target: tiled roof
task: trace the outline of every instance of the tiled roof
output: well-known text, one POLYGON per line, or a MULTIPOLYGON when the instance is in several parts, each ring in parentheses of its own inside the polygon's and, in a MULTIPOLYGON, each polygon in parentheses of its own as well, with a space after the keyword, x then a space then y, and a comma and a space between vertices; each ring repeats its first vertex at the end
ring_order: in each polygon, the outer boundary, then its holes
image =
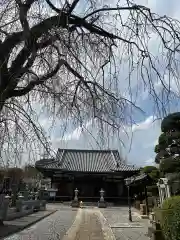
POLYGON ((126 182, 127 180, 127 185, 131 185, 133 183, 137 182, 142 181, 149 178, 149 175, 148 175, 144 173, 143 173, 139 175, 135 175, 125 179, 126 182))
POLYGON ((139 170, 138 168, 124 164, 121 159, 118 151, 116 150, 85 150, 65 149, 58 149, 58 151, 55 159, 51 159, 48 162, 46 158, 45 162, 43 159, 39 161, 36 162, 36 167, 40 168, 69 171, 88 172, 104 172, 125 171, 135 171, 139 170))

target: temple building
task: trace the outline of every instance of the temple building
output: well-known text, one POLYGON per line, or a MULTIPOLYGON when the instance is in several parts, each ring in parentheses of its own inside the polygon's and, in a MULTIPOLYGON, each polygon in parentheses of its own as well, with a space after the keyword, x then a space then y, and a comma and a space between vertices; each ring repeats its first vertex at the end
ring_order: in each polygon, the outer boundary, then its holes
POLYGON ((36 162, 36 168, 42 173, 45 178, 51 178, 51 187, 57 189, 56 198, 55 200, 60 201, 71 201, 74 196, 74 191, 76 187, 79 191, 79 199, 86 202, 98 201, 99 197, 99 192, 101 188, 104 188, 106 201, 111 202, 120 202, 127 199, 127 189, 124 182, 124 179, 136 174, 139 172, 139 169, 133 166, 128 165, 122 160, 120 155, 117 150, 88 150, 66 149, 58 149, 56 157, 53 159, 42 159, 36 162))

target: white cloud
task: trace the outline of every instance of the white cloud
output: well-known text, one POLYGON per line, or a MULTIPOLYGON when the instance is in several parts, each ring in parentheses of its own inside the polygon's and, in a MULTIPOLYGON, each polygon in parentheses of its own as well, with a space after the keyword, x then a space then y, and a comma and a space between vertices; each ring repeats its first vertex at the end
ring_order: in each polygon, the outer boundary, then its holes
POLYGON ((148 148, 155 147, 158 143, 158 137, 156 140, 150 143, 146 144, 144 144, 144 148, 148 148))
POLYGON ((153 144, 153 146, 157 145, 158 143, 158 137, 153 144))
POLYGON ((132 127, 132 132, 144 130, 148 129, 152 124, 155 120, 157 118, 153 116, 149 116, 146 120, 141 122, 137 124, 133 124, 132 127))
MULTIPOLYGON (((180 95, 180 87, 179 78, 178 80, 173 77, 169 77, 171 78, 169 79, 168 75, 166 75, 164 81, 165 79, 165 83, 168 89, 169 86, 169 90, 173 92, 179 97, 180 95)), ((161 87, 162 89, 162 84, 161 87)))
POLYGON ((132 129, 131 133, 129 130, 129 134, 128 137, 124 134, 124 139, 125 147, 123 151, 125 156, 126 156, 130 163, 136 164, 140 166, 149 164, 153 162, 155 157, 154 149, 156 140, 157 140, 159 136, 161 131, 160 126, 160 120, 153 120, 156 118, 152 116, 148 116, 144 121, 142 121, 136 125, 132 125, 132 129))
MULTIPOLYGON (((162 90, 163 86, 161 82, 160 81, 156 81, 158 82, 155 82, 153 88, 156 94, 158 95, 158 93, 162 90)), ((146 88, 144 92, 142 92, 140 99, 139 97, 139 102, 143 100, 143 101, 147 99, 149 96, 150 89, 146 88)))
POLYGON ((70 133, 64 135, 62 139, 63 140, 67 141, 70 140, 79 140, 80 137, 84 130, 85 131, 86 131, 92 123, 92 119, 88 121, 87 120, 86 124, 85 124, 81 126, 79 126, 76 128, 70 133))
MULTIPOLYGON (((164 87, 165 85, 167 93, 168 92, 170 91, 172 92, 178 97, 180 97, 180 84, 179 79, 170 76, 170 77, 166 74, 164 77, 163 81, 164 85, 164 86, 163 86, 160 80, 158 80, 158 81, 154 83, 153 89, 155 93, 158 96, 160 92, 164 89, 164 87)), ((149 96, 150 89, 145 89, 145 90, 142 94, 139 100, 139 101, 146 100, 149 96)), ((151 91, 152 93, 152 90, 151 91)))
POLYGON ((150 158, 144 162, 144 165, 155 165, 154 158, 150 158))
POLYGON ((119 139, 115 133, 114 135, 104 131, 104 145, 98 145, 97 141, 101 144, 103 144, 102 139, 97 137, 99 137, 98 131, 99 131, 97 124, 96 123, 92 128, 92 124, 91 120, 86 123, 86 128, 92 133, 90 134, 84 129, 83 131, 81 127, 76 127, 73 131, 68 134, 65 134, 64 138, 58 137, 52 139, 52 144, 54 149, 61 148, 69 148, 96 149, 101 147, 105 149, 109 148, 112 149, 118 149, 124 158, 127 157, 128 162, 140 166, 148 165, 152 165, 155 157, 154 148, 156 141, 158 138, 161 131, 160 126, 160 121, 158 120, 154 121, 154 116, 148 116, 145 120, 131 127, 134 129, 128 132, 128 137, 122 130, 119 139), (124 149, 120 141, 121 139, 124 143, 124 149))
POLYGON ((64 138, 63 136, 63 140, 67 141, 70 140, 74 140, 72 139, 77 140, 79 139, 81 134, 83 130, 83 128, 81 127, 77 127, 74 131, 68 134, 65 134, 64 138))

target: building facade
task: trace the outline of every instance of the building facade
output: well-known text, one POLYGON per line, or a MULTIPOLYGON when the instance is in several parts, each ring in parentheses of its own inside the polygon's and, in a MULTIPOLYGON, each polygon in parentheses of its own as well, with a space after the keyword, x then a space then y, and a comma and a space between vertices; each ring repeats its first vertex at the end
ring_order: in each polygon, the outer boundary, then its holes
POLYGON ((76 187, 79 191, 79 199, 83 201, 98 201, 99 197, 99 192, 102 187, 105 192, 105 197, 107 201, 112 202, 118 202, 127 200, 127 191, 126 187, 124 183, 124 179, 138 173, 139 169, 133 166, 129 166, 122 161, 118 151, 116 150, 88 150, 66 149, 58 149, 55 159, 42 159, 36 162, 36 168, 47 178, 51 178, 51 187, 57 189, 56 200, 59 201, 71 201, 74 196, 74 191, 76 187))

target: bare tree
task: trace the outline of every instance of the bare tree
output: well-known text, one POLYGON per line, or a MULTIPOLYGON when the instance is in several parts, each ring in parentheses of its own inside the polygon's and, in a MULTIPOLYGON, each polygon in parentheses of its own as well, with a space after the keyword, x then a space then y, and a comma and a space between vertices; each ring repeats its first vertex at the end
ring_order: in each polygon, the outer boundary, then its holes
MULTIPOLYGON (((144 87, 153 98, 160 115, 166 111, 166 104, 173 95, 171 87, 171 77, 175 82, 179 77, 180 22, 166 16, 159 16, 151 12, 149 8, 136 4, 137 1, 125 0, 107 4, 107 1, 87 0, 84 7, 84 1, 76 0, 71 1, 65 0, 54 1, 48 0, 2 0, 0 4, 0 111, 2 139, 2 145, 8 141, 7 136, 12 125, 16 127, 18 134, 29 142, 34 142, 35 136, 45 148, 47 146, 43 131, 36 123, 35 115, 32 109, 32 103, 37 101, 50 110, 54 115, 76 119, 81 124, 89 118, 98 119, 100 123, 104 123, 117 130, 127 118, 131 118, 132 110, 142 111, 136 104, 136 100, 131 96, 134 79, 138 86, 144 87), (125 95, 121 73, 124 66, 127 73, 128 93, 125 95), (158 51, 155 56, 150 44, 150 37, 157 37, 158 51), (156 92, 157 82, 162 86, 161 95, 156 92)), ((11 141, 14 147, 15 142, 11 141)))

